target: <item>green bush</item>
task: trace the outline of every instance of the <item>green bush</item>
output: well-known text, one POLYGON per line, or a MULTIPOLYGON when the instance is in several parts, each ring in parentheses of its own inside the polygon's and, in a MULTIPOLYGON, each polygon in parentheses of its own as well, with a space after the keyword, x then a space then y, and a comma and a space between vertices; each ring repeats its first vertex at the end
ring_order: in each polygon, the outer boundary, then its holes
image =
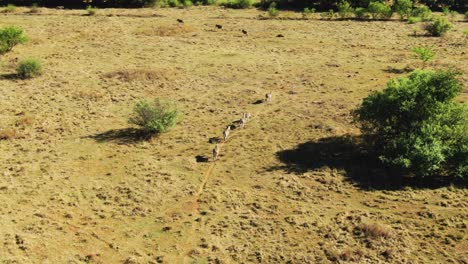
POLYGON ((381 2, 377 2, 373 1, 375 2, 370 2, 368 7, 367 10, 371 15, 373 19, 378 19, 389 18, 392 16, 393 12, 391 9, 391 7, 381 2))
POLYGON ((242 9, 251 8, 253 4, 253 0, 226 0, 228 1, 220 2, 220 5, 230 8, 238 9, 242 9))
POLYGON ((349 2, 343 0, 343 1, 338 4, 338 12, 340 17, 344 19, 347 18, 351 17, 352 13, 353 15, 354 10, 351 6, 349 2))
POLYGON ((302 13, 303 18, 308 18, 314 13, 315 13, 316 10, 313 8, 304 8, 303 12, 302 13))
POLYGON ((40 12, 39 7, 37 3, 33 3, 30 8, 29 13, 38 13, 40 12))
POLYGON ((16 70, 17 72, 18 77, 25 79, 32 78, 38 76, 42 74, 42 65, 40 61, 36 59, 32 58, 29 58, 24 60, 19 63, 16 70))
POLYGON ((276 10, 276 3, 274 2, 272 2, 269 7, 268 10, 267 10, 270 17, 275 17, 279 15, 279 12, 277 8, 276 10))
POLYGON ((1 29, 0 30, 0 54, 4 54, 12 50, 14 46, 24 43, 28 40, 24 34, 22 29, 15 26, 11 26, 1 29))
POLYGON ((435 21, 430 23, 425 26, 425 29, 430 35, 435 36, 441 36, 443 35, 450 30, 453 26, 445 17, 438 17, 435 21))
POLYGON ((139 102, 135 105, 134 110, 133 116, 129 120, 130 123, 136 125, 140 127, 147 133, 151 134, 162 133, 167 131, 171 128, 176 125, 179 115, 179 111, 174 103, 156 98, 153 102, 149 102, 145 100, 139 102))
POLYGON ((432 16, 432 12, 431 11, 427 6, 423 5, 419 5, 419 6, 413 9, 411 15, 412 16, 421 18, 422 21, 427 21, 431 20, 432 16))
POLYGON ((413 24, 421 22, 423 20, 419 17, 411 17, 408 19, 408 23, 411 24, 413 24))
POLYGON ((453 99, 462 92, 462 85, 457 77, 461 74, 453 71, 434 71, 418 70, 413 72, 407 77, 396 80, 391 80, 383 91, 374 92, 363 100, 362 104, 354 113, 354 118, 361 125, 361 129, 371 145, 378 153, 380 159, 384 164, 418 176, 450 175, 464 177, 468 176, 468 109, 465 104, 458 103, 453 99))
POLYGON ((433 59, 435 55, 435 51, 430 47, 415 47, 412 51, 414 52, 418 59, 419 58, 423 63, 423 68, 425 68, 426 64, 429 60, 433 59))
POLYGON ((355 17, 359 19, 367 19, 368 17, 367 9, 365 8, 359 7, 354 10, 355 17))
POLYGON ((399 14, 399 15, 402 20, 407 19, 411 16, 412 9, 413 3, 411 0, 396 0, 393 6, 394 11, 399 14))
POLYGON ((333 9, 331 9, 327 12, 325 12, 321 13, 321 17, 326 19, 330 20, 334 18, 335 14, 333 9))
POLYGON ((8 4, 3 11, 5 13, 12 13, 16 11, 16 6, 12 4, 8 4))
POLYGON ((86 10, 88 15, 92 16, 96 14, 97 10, 96 8, 89 5, 90 6, 87 6, 86 10))

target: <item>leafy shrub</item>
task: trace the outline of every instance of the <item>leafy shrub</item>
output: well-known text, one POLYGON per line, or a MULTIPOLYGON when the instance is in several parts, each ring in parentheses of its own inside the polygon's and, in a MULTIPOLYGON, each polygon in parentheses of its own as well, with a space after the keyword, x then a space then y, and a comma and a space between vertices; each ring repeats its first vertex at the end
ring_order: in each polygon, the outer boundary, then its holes
POLYGON ((378 19, 389 18, 391 17, 393 12, 392 13, 391 7, 390 7, 384 3, 380 2, 370 2, 368 7, 367 10, 371 15, 373 19, 378 19))
POLYGON ((408 23, 411 24, 413 24, 421 22, 423 20, 419 17, 411 17, 408 19, 408 23))
POLYGON ((238 9, 242 9, 251 8, 253 4, 253 0, 228 0, 224 2, 219 3, 221 4, 220 5, 230 8, 238 9))
POLYGON ((417 17, 421 18, 422 21, 427 21, 431 20, 432 16, 432 12, 431 11, 428 7, 424 5, 421 5, 413 9, 411 14, 413 17, 417 17))
POLYGON ((90 6, 87 6, 86 10, 88 15, 92 16, 96 14, 97 10, 96 8, 89 5, 90 6))
POLYGON ((316 10, 313 8, 304 8, 303 12, 302 14, 303 18, 308 18, 314 13, 315 13, 316 10))
POLYGON ((18 77, 25 79, 34 77, 38 76, 42 74, 42 65, 40 61, 36 59, 32 58, 29 58, 24 60, 19 63, 16 70, 17 72, 18 77))
POLYGON ((361 124, 361 129, 373 147, 377 152, 381 161, 388 166, 422 177, 426 176, 447 175, 464 177, 468 176, 468 118, 468 109, 466 105, 455 102, 455 98, 463 89, 458 77, 460 73, 452 71, 434 71, 418 70, 413 72, 407 77, 396 80, 391 80, 383 91, 374 92, 364 99, 362 104, 354 113, 355 120, 361 124))
POLYGON ((179 115, 179 111, 174 103, 156 98, 153 102, 149 102, 145 100, 139 102, 135 105, 134 110, 133 116, 129 120, 130 123, 139 126, 146 132, 150 134, 162 133, 167 131, 171 128, 176 125, 179 115))
POLYGON ((359 7, 354 10, 354 15, 355 13, 356 18, 361 19, 366 19, 368 18, 367 9, 365 8, 359 7))
POLYGON ((16 11, 16 6, 12 4, 8 4, 3 11, 5 13, 12 13, 16 11))
POLYGON ((333 9, 331 9, 327 12, 325 12, 321 13, 321 17, 327 19, 332 20, 330 19, 334 18, 335 14, 333 9))
POLYGON ((430 47, 416 47, 412 50, 418 58, 423 62, 423 68, 425 68, 427 62, 432 59, 435 55, 435 51, 430 47))
POLYGON ((450 8, 446 6, 443 6, 442 8, 442 12, 444 16, 448 16, 450 12, 450 8))
POLYGON ((33 3, 30 8, 29 13, 38 13, 40 12, 39 7, 37 3, 33 3))
POLYGON ((10 26, 2 29, 0 29, 0 54, 4 54, 12 50, 14 46, 24 43, 28 40, 24 34, 22 29, 14 26, 10 26))
POLYGON ((278 8, 277 10, 276 7, 276 3, 274 2, 273 1, 270 5, 270 6, 267 11, 268 11, 269 16, 274 17, 278 16, 279 14, 278 8))
POLYGON ((351 6, 349 2, 343 0, 343 1, 338 4, 338 12, 340 17, 344 19, 347 18, 351 17, 352 13, 353 15, 354 10, 351 6))
POLYGON ((411 15, 413 3, 411 0, 396 0, 393 6, 394 11, 399 14, 399 15, 402 20, 404 19, 408 19, 411 15))
POLYGON ((450 30, 453 26, 450 22, 449 23, 445 17, 438 17, 434 22, 430 23, 425 26, 425 29, 430 35, 435 36, 441 36, 443 35, 450 30))

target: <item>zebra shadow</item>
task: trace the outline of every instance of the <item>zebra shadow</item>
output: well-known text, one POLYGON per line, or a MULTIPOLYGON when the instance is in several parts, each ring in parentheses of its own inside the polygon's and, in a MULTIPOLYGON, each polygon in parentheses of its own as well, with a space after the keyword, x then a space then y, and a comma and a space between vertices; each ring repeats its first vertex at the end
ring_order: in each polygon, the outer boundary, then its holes
POLYGON ((309 171, 322 169, 326 167, 344 171, 345 180, 365 190, 398 190, 408 187, 419 189, 435 189, 448 186, 455 184, 461 187, 466 187, 466 182, 443 176, 422 178, 418 177, 414 177, 402 171, 389 168, 384 166, 380 161, 377 153, 373 152, 364 142, 363 138, 358 136, 345 135, 323 138, 316 141, 311 141, 300 144, 292 149, 282 150, 276 153, 277 159, 284 164, 280 166, 271 167, 267 170, 282 170, 291 173, 296 173, 300 174, 309 171))

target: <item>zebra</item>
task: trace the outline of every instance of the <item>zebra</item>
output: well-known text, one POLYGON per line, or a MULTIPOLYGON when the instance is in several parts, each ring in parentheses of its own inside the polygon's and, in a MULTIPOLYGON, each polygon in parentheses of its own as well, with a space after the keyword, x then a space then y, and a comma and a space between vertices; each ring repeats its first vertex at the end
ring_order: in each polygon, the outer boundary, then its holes
POLYGON ((224 130, 223 132, 224 140, 225 141, 227 141, 227 139, 230 133, 231 128, 229 124, 224 130))
POLYGON ((269 103, 272 101, 272 93, 270 92, 271 93, 267 93, 265 96, 265 100, 268 104, 269 103))
POLYGON ((217 143, 213 150, 213 161, 216 161, 219 155, 220 150, 218 145, 217 143))

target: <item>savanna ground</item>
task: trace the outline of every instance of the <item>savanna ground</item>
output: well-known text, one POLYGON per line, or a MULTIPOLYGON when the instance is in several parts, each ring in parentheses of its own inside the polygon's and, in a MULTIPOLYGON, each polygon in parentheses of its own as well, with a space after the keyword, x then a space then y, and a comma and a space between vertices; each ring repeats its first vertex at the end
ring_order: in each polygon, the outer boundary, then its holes
MULTIPOLYGON (((27 9, 0 16, 0 26, 17 25, 24 29, 31 40, 1 58, 0 128, 10 130, 9 139, 0 140, 0 258, 3 263, 324 263, 336 261, 410 263, 467 263, 468 247, 467 237, 468 201, 466 187, 440 183, 429 184, 400 180, 390 183, 391 176, 381 170, 354 141, 359 131, 353 123, 350 113, 370 91, 382 89, 388 80, 420 66, 409 50, 415 46, 430 45, 437 51, 437 57, 428 67, 468 69, 468 56, 463 31, 468 29, 468 23, 455 21, 455 29, 443 38, 425 37, 419 26, 395 21, 263 20, 257 17, 264 12, 253 10, 229 10, 212 7, 183 9, 98 10, 97 16, 83 16, 84 11, 42 9, 39 14, 27 14, 27 9), (172 131, 149 140, 142 140, 126 121, 136 100, 162 97, 176 101, 185 115, 172 131), (233 130, 230 139, 222 146, 220 159, 215 162, 196 162, 211 156, 212 144, 208 143, 209 138, 221 135, 222 129, 248 111, 254 115, 244 130, 233 130), (25 57, 38 57, 44 62, 44 76, 29 80, 19 80, 13 75, 15 62, 25 57), (256 103, 268 92, 273 92, 272 104, 256 103), (184 19, 185 25, 178 25, 176 18, 184 19), (215 24, 224 25, 222 30, 216 29, 215 24)), ((282 14, 291 18, 301 18, 300 14, 282 14)), ((459 101, 467 100, 466 88, 459 101)), ((465 86, 468 79, 466 74, 462 79, 465 86)))

